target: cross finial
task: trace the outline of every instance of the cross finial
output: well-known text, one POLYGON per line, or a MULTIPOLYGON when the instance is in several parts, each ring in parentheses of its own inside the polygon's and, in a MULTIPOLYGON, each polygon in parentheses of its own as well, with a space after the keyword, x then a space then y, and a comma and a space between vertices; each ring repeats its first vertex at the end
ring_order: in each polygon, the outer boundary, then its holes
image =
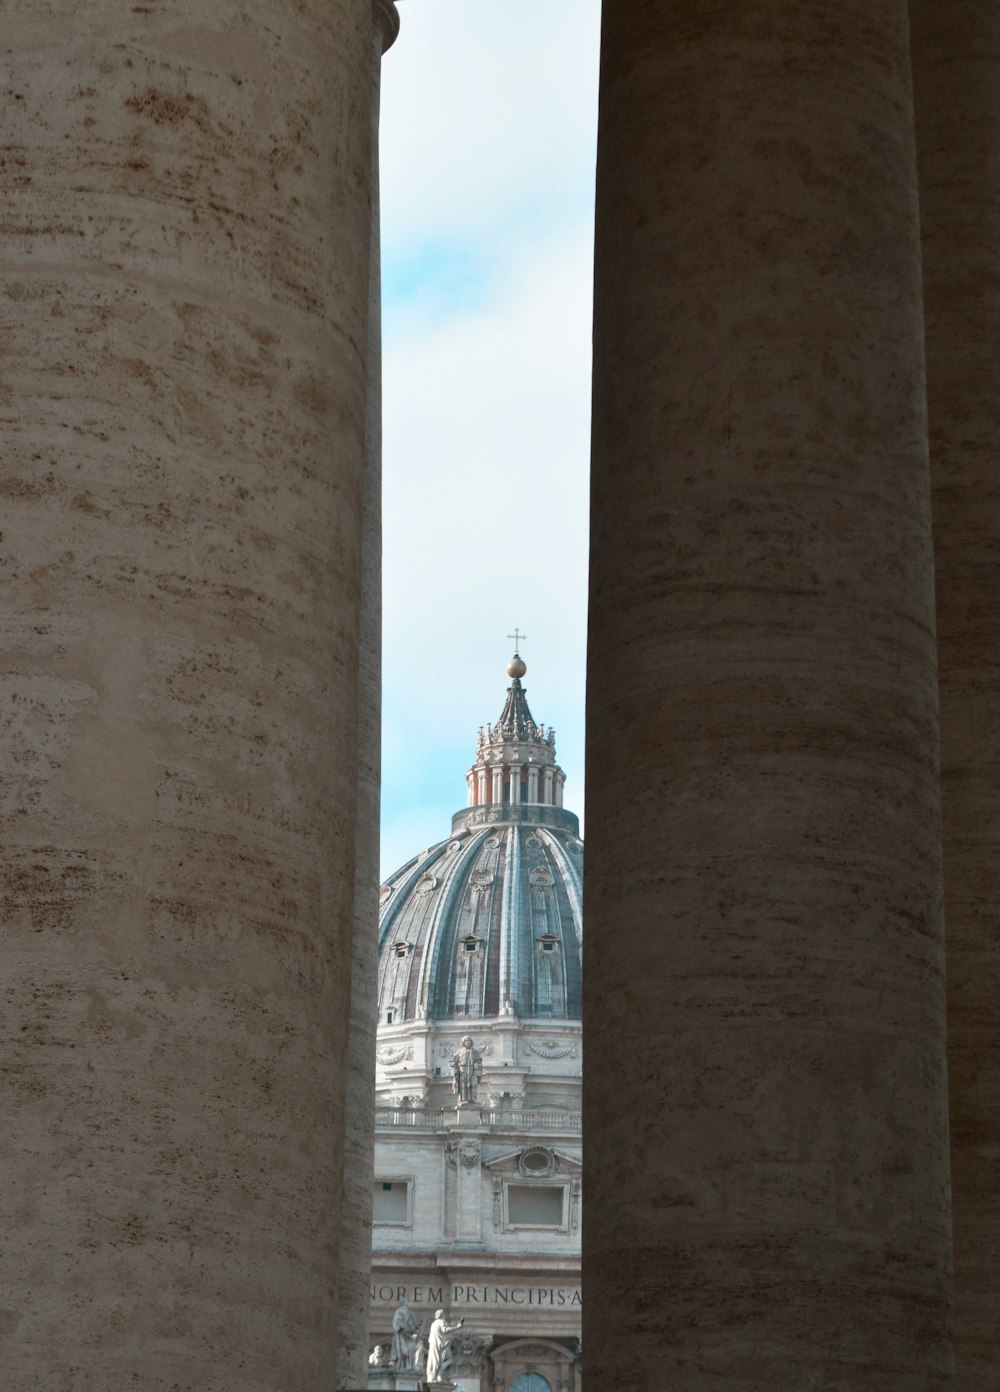
POLYGON ((515 654, 519 655, 520 642, 526 639, 527 635, 520 633, 519 628, 516 626, 514 632, 507 635, 508 639, 513 640, 515 645, 515 654))

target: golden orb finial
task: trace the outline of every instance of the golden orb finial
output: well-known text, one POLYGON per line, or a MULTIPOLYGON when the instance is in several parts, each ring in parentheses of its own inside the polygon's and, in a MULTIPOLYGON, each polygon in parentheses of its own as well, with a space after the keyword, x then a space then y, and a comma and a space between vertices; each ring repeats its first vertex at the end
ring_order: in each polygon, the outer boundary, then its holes
POLYGON ((526 665, 516 652, 507 666, 506 670, 509 676, 515 679, 519 679, 525 675, 526 671, 526 665))

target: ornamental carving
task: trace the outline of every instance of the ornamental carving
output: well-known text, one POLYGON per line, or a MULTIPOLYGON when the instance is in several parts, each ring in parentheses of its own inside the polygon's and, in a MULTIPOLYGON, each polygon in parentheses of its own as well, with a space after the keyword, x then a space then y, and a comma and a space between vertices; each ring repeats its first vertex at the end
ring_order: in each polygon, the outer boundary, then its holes
MULTIPOLYGON (((453 1059, 459 1047, 459 1043, 441 1043, 437 1049, 437 1054, 439 1058, 453 1059)), ((474 1046, 479 1053, 486 1056, 492 1052, 492 1042, 480 1043, 474 1040, 474 1046)))
POLYGON ((414 893, 422 895, 429 894, 437 887, 437 880, 432 874, 427 873, 417 882, 414 893))
POLYGON ((378 1063, 387 1066, 396 1064, 413 1058, 413 1045, 400 1045, 385 1047, 377 1050, 376 1055, 378 1063))
POLYGON ((448 1140, 445 1145, 445 1154, 447 1162, 452 1168, 456 1168, 459 1161, 464 1168, 473 1168, 479 1163, 481 1155, 481 1146, 478 1140, 469 1138, 461 1140, 448 1140))
POLYGON ((491 1109, 497 1111, 504 1109, 518 1109, 525 1098, 525 1090, 490 1091, 488 1095, 491 1109))
POLYGON ((525 1040, 524 1045, 527 1051, 543 1058, 551 1060, 577 1056, 577 1046, 575 1042, 564 1043, 551 1038, 538 1041, 532 1040, 525 1040))
POLYGON ((580 1178, 574 1178, 571 1183, 571 1218, 570 1225, 573 1232, 577 1231, 579 1227, 579 1220, 581 1196, 581 1182, 580 1178))
POLYGON ((530 1360, 543 1360, 551 1361, 564 1351, 558 1351, 553 1348, 540 1345, 518 1345, 514 1351, 519 1359, 530 1360))
POLYGON ((450 1375, 458 1374, 473 1377, 482 1371, 483 1361, 492 1346, 493 1340, 491 1336, 458 1335, 451 1340, 452 1362, 449 1371, 450 1375))
POLYGON ((523 1176, 530 1177, 546 1177, 554 1173, 556 1166, 555 1155, 551 1149, 544 1147, 532 1147, 521 1152, 518 1157, 518 1169, 523 1176))
POLYGON ((421 1110, 427 1107, 428 1099, 428 1095, 424 1092, 403 1095, 393 1102, 393 1106, 400 1110, 421 1110))
POLYGON ((383 884, 380 889, 379 899, 380 905, 385 905, 392 896, 393 890, 391 886, 387 884, 383 884))

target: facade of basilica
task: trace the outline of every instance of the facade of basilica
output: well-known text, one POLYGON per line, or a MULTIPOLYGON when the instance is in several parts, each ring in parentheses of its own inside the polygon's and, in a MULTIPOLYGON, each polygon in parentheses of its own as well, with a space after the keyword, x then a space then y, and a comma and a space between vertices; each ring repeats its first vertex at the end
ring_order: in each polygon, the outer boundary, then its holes
POLYGON ((511 681, 498 722, 480 729, 468 784, 468 806, 453 817, 450 835, 416 856, 383 884, 380 897, 373 1263, 370 1324, 371 1344, 392 1348, 393 1320, 402 1297, 426 1330, 439 1306, 465 1325, 452 1336, 451 1377, 473 1392, 578 1392, 580 1375, 581 1064, 582 845, 577 817, 562 806, 564 775, 556 762, 554 733, 533 720, 521 681, 526 666, 516 653, 507 670, 511 681))

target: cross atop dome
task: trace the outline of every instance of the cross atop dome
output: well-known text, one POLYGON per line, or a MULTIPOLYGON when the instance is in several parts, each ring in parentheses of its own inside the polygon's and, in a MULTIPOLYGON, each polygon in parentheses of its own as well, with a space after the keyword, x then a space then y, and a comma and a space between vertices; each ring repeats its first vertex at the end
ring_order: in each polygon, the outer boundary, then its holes
POLYGON ((526 665, 520 656, 519 649, 520 643, 526 639, 527 635, 521 633, 516 625, 514 632, 506 636, 515 643, 515 649, 511 660, 507 665, 507 673, 514 681, 514 685, 519 687, 521 678, 526 674, 526 665))

